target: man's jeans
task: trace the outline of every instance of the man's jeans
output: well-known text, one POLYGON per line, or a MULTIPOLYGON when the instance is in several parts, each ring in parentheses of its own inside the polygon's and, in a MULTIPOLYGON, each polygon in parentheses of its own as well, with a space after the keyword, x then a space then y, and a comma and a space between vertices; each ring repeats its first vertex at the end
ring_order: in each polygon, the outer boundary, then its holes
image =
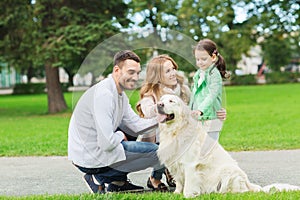
POLYGON ((99 183, 102 185, 105 183, 110 183, 113 181, 127 181, 127 173, 143 170, 149 167, 153 167, 152 175, 155 179, 160 180, 164 172, 165 168, 164 166, 160 164, 157 154, 158 145, 153 143, 146 142, 126 141, 122 141, 122 144, 125 151, 126 160, 119 162, 107 167, 97 168, 86 168, 75 165, 83 172, 89 174, 93 174, 99 183))

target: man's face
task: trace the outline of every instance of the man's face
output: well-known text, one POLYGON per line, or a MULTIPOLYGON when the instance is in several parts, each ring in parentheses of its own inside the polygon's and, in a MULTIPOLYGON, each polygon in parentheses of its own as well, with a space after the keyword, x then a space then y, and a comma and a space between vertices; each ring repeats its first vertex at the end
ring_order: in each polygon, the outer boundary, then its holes
POLYGON ((122 90, 132 90, 136 88, 136 84, 139 78, 139 74, 141 71, 140 63, 137 62, 133 60, 125 60, 121 69, 120 70, 118 82, 119 85, 122 90))

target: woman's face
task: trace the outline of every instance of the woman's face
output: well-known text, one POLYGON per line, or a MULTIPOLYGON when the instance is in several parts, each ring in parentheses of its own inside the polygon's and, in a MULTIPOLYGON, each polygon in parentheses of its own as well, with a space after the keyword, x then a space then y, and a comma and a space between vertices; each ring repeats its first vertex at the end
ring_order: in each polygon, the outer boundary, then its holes
POLYGON ((167 60, 163 65, 162 80, 162 85, 163 83, 166 87, 170 87, 171 88, 177 85, 177 81, 176 74, 177 72, 174 65, 173 65, 171 61, 167 60))
POLYGON ((206 52, 208 51, 202 50, 196 50, 195 52, 196 64, 201 70, 205 70, 210 66, 216 61, 216 57, 214 53, 213 56, 211 56, 206 52))

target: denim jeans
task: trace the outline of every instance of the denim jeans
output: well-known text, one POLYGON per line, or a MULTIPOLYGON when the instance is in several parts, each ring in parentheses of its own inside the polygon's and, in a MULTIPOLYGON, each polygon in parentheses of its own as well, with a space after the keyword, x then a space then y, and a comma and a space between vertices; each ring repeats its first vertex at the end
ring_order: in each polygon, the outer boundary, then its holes
POLYGON ((158 145, 153 143, 146 142, 126 141, 122 141, 121 145, 122 144, 125 151, 126 160, 115 163, 110 166, 99 168, 86 168, 76 165, 82 172, 94 175, 98 182, 102 185, 105 183, 110 183, 113 181, 127 181, 127 173, 143 170, 149 167, 153 167, 152 176, 159 181, 162 177, 163 172, 164 174, 165 166, 161 165, 159 160, 157 154, 158 145))

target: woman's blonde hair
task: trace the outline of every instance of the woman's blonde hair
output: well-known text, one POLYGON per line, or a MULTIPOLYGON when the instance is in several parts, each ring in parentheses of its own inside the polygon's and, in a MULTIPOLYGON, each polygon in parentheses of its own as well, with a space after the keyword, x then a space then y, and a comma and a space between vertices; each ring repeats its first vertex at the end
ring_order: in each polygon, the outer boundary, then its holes
MULTIPOLYGON (((163 66, 166 61, 171 61, 174 67, 174 69, 178 70, 178 66, 176 62, 169 56, 165 54, 161 54, 152 58, 147 64, 146 69, 146 77, 143 85, 140 90, 140 99, 142 99, 145 97, 152 97, 155 103, 156 102, 160 99, 160 97, 165 93, 163 90, 165 86, 162 83, 163 66)), ((184 77, 183 77, 177 73, 176 76, 181 89, 180 93, 181 99, 182 97, 184 101, 189 101, 184 97, 186 96, 185 91, 181 88, 184 88, 182 86, 184 82, 184 77)), ((144 116, 140 107, 140 106, 139 102, 136 107, 136 109, 141 117, 145 117, 144 116)))

